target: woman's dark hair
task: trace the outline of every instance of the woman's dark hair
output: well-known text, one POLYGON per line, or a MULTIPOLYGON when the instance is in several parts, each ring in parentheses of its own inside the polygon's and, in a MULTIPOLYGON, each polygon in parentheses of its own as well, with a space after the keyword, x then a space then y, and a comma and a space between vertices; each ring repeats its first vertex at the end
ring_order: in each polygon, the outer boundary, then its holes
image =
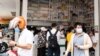
POLYGON ((51 23, 53 24, 50 26, 55 27, 58 25, 56 23, 51 23))
POLYGON ((27 29, 30 30, 31 30, 31 26, 27 26, 27 29))
POLYGON ((91 34, 95 35, 95 30, 93 29, 88 33, 93 33, 91 34))
POLYGON ((35 26, 33 27, 32 28, 33 31, 37 30, 35 26))
POLYGON ((70 28, 69 26, 67 32, 70 32, 75 28, 71 26, 70 28))
POLYGON ((61 31, 65 31, 65 29, 61 29, 61 31))
POLYGON ((34 36, 35 35, 41 32, 41 30, 37 30, 34 32, 34 36))

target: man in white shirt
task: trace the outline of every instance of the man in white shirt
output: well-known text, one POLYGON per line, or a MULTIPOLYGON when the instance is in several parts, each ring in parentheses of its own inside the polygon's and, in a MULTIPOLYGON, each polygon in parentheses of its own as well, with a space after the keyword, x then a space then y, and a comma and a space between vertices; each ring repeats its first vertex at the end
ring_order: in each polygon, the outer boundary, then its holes
MULTIPOLYGON (((47 43, 47 46, 48 46, 48 56, 53 56, 53 53, 55 53, 55 56, 60 56, 60 46, 59 46, 60 36, 61 34, 60 34, 60 31, 57 30, 57 26, 56 23, 52 23, 52 29, 50 30, 50 32, 47 32, 47 41, 48 43, 47 43), (55 34, 57 32, 56 37, 57 37, 57 43, 58 43, 58 47, 55 48, 51 48, 49 44, 49 39, 50 39, 50 32, 53 34, 55 34), (58 31, 58 32, 57 32, 58 31)), ((51 41, 52 41, 52 40, 51 41)))
POLYGON ((19 36, 18 42, 12 41, 13 40, 9 41, 9 44, 10 46, 14 46, 18 47, 18 51, 17 49, 18 53, 18 56, 33 56, 32 51, 33 53, 32 49, 33 51, 33 33, 31 31, 27 30, 26 26, 26 22, 24 18, 25 17, 19 16, 21 17, 16 17, 10 21, 9 28, 10 29, 12 29, 16 27, 17 25, 18 27, 21 31, 20 38, 19 36))

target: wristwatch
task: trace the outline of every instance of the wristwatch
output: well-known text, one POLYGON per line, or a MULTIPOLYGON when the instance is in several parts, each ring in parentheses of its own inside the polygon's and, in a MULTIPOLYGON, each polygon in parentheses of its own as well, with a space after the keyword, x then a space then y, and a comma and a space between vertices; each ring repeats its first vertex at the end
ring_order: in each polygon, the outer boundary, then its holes
POLYGON ((14 45, 17 46, 17 43, 14 45))

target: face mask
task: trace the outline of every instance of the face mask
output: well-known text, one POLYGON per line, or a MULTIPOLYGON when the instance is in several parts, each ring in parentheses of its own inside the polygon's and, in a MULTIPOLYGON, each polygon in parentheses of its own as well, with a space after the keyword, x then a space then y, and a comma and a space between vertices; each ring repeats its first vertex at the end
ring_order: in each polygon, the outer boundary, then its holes
POLYGON ((82 28, 77 28, 79 29, 76 29, 77 34, 78 33, 82 33, 83 32, 82 28))
POLYGON ((0 38, 2 38, 2 32, 0 32, 0 38))
POLYGON ((2 43, 2 39, 0 39, 0 43, 2 43))
POLYGON ((14 31, 19 33, 20 31, 21 30, 17 27, 14 29, 16 30, 14 31))

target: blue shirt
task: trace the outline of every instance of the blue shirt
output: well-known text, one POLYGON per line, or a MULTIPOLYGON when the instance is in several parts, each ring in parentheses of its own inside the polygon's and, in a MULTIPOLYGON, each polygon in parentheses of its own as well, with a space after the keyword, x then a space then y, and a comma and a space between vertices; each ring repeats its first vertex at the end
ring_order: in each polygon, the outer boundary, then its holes
POLYGON ((74 56, 85 56, 85 54, 84 50, 80 49, 74 46, 77 45, 84 45, 84 35, 82 34, 79 35, 75 34, 73 41, 74 48, 73 46, 74 50, 73 48, 74 52, 74 56))

